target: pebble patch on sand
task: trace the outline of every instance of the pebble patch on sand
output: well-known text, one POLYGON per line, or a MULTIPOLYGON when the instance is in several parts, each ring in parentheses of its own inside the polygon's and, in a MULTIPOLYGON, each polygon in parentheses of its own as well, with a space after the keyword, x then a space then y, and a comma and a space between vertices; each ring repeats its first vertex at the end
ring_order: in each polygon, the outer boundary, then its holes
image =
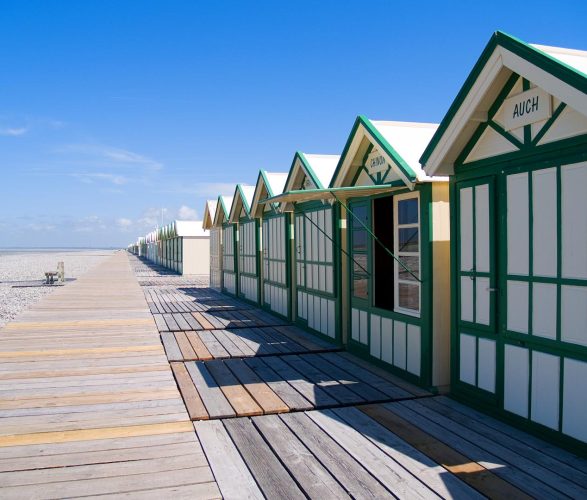
POLYGON ((0 251, 0 327, 17 316, 20 312, 25 310, 58 287, 47 286, 21 287, 14 287, 14 285, 34 285, 43 284, 45 271, 56 271, 58 261, 64 261, 66 279, 78 278, 94 266, 115 252, 108 250, 99 250, 34 252, 0 251))

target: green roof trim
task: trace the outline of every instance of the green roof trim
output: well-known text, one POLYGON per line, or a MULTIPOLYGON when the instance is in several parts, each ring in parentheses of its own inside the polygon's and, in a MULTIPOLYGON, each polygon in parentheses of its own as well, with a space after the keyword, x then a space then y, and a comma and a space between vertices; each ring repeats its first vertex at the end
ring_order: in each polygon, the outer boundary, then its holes
POLYGON ((580 91, 587 94, 587 75, 525 42, 502 31, 495 31, 464 83, 425 150, 420 159, 420 164, 425 165, 455 116, 497 46, 501 46, 580 91))
POLYGON ((316 174, 313 170, 303 152, 299 151, 296 151, 286 180, 285 187, 287 187, 293 174, 294 168, 298 158, 306 172, 310 177, 315 185, 319 188, 324 188, 324 187, 319 180, 316 174))
POLYGON ((236 185, 234 198, 233 203, 233 205, 236 201, 237 195, 240 196, 243 206, 248 217, 250 214, 250 207, 247 201, 243 191, 242 188, 242 183, 241 185, 240 183, 236 185))
POLYGON ((414 183, 417 181, 417 176, 414 171, 384 137, 379 132, 367 117, 363 115, 359 115, 356 119, 348 138, 332 178, 329 187, 333 188, 333 183, 337 178, 341 170, 355 135, 360 125, 363 125, 369 134, 373 139, 392 159, 396 166, 400 169, 404 176, 414 183))

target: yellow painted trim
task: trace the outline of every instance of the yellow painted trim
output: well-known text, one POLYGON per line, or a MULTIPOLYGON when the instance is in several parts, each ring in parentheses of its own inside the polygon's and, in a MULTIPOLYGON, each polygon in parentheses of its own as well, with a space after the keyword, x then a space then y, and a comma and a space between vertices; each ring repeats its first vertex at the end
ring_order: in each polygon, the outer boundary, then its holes
POLYGON ((2 436, 0 436, 0 447, 19 446, 26 445, 62 443, 69 442, 144 436, 189 432, 193 433, 195 431, 190 420, 177 422, 118 427, 97 428, 68 431, 48 432, 2 436))
POLYGON ((122 319, 100 320, 80 320, 60 322, 53 322, 49 321, 45 322, 15 322, 9 323, 3 328, 8 329, 44 328, 48 329, 58 327, 75 327, 82 326, 86 327, 111 325, 115 326, 120 325, 154 325, 154 320, 151 318, 145 318, 141 319, 122 319))
POLYGON ((47 350, 25 351, 0 351, 0 358, 36 357, 64 356, 84 354, 102 354, 126 352, 136 352, 159 351, 163 351, 161 344, 155 345, 123 347, 100 348, 80 349, 69 349, 47 350))

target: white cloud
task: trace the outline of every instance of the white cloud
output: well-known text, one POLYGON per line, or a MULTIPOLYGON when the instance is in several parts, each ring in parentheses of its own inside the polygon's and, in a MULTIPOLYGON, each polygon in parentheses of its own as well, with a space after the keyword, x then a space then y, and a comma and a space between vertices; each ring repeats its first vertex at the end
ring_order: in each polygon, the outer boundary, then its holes
MULTIPOLYGON (((102 166, 107 165, 113 167, 124 167, 139 166, 152 171, 160 170, 164 165, 146 156, 123 149, 109 146, 86 144, 71 144, 56 149, 55 152, 60 154, 75 155, 81 155, 84 163, 97 164, 102 166)), ((76 163, 80 163, 79 159, 76 159, 76 163)))
POLYGON ((179 209, 177 213, 177 218, 180 220, 196 220, 197 218, 197 211, 194 209, 185 205, 182 205, 179 209))
POLYGON ((95 180, 99 180, 111 183, 115 185, 122 185, 127 184, 129 180, 127 177, 120 175, 105 173, 76 173, 71 175, 85 183, 91 183, 95 180))
POLYGON ((25 127, 19 127, 17 128, 6 128, 0 129, 0 135, 3 136, 10 136, 15 137, 23 135, 27 133, 29 129, 25 127))
POLYGON ((155 229, 157 225, 165 224, 168 220, 169 214, 169 210, 166 208, 158 208, 152 207, 145 210, 142 215, 137 221, 141 228, 145 228, 149 230, 155 229))
POLYGON ((123 231, 128 231, 131 227, 133 223, 131 219, 125 218, 117 218, 116 223, 117 227, 123 231))
POLYGON ((74 232, 90 232, 107 229, 108 225, 97 215, 92 215, 76 220, 73 225, 74 232))

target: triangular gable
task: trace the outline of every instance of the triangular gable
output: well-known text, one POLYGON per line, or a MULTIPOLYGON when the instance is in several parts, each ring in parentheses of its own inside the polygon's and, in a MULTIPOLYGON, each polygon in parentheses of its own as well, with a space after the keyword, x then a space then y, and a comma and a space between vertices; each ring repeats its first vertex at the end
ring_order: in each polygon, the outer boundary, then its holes
POLYGON ((229 214, 229 221, 233 223, 238 222, 239 219, 243 217, 250 217, 250 210, 254 193, 255 187, 256 186, 237 184, 235 190, 233 199, 229 214))
POLYGON ((213 226, 215 214, 217 206, 217 201, 213 200, 207 200, 205 206, 204 215, 202 223, 202 228, 205 230, 209 230, 213 226))
POLYGON ((251 206, 251 216, 257 218, 261 216, 263 212, 270 212, 275 211, 276 208, 274 204, 260 204, 259 202, 267 198, 283 193, 283 192, 288 175, 287 173, 271 173, 260 169, 251 206))
POLYGON ((213 226, 216 227, 222 227, 223 224, 228 221, 229 217, 229 210, 232 205, 233 197, 225 196, 222 195, 218 197, 217 207, 215 214, 213 226))
MULTIPOLYGON (((587 115, 587 52, 553 47, 533 46, 504 33, 495 32, 455 99, 433 138, 419 160, 429 175, 446 175, 454 173, 454 165, 459 161, 472 161, 483 156, 483 149, 489 145, 480 145, 481 152, 477 151, 471 158, 464 158, 463 154, 467 146, 469 155, 472 151, 471 139, 477 139, 485 131, 479 126, 487 123, 495 116, 496 108, 504 94, 514 98, 509 87, 518 78, 522 79, 522 91, 533 98, 532 88, 536 87, 550 97, 553 117, 579 123, 580 129, 585 125, 581 122, 587 115), (555 117, 560 102, 565 103, 555 117)), ((534 139, 526 137, 526 143, 539 144, 563 136, 560 125, 550 122, 544 132, 533 130, 534 139)), ((515 146, 516 131, 505 136, 499 126, 489 125, 515 146)), ((500 138, 498 148, 507 149, 500 138)), ((531 128, 536 129, 546 124, 536 123, 531 128)), ((563 129, 569 127, 562 124, 563 129)), ((483 140, 488 140, 487 134, 483 140)))
POLYGON ((437 128, 436 124, 406 122, 380 121, 372 121, 363 116, 359 116, 356 120, 339 161, 334 175, 330 184, 331 188, 378 185, 404 185, 412 188, 418 180, 422 180, 426 177, 417 160, 437 128))
MULTIPOLYGON (((294 156, 283 191, 284 193, 292 191, 322 189, 328 187, 333 175, 340 157, 335 155, 308 154, 297 151, 294 156)), ((282 212, 291 210, 291 202, 280 204, 282 212)))

